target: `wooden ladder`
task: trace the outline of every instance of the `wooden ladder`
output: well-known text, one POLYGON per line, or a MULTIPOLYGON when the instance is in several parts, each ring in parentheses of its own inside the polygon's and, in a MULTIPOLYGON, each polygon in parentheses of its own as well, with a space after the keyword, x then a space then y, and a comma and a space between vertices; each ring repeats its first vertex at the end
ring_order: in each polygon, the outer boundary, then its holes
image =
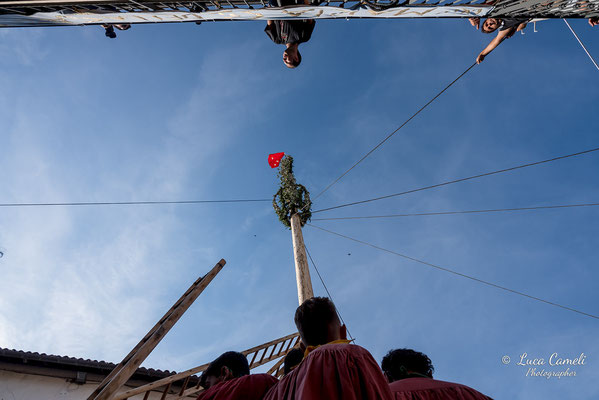
MULTIPOLYGON (((161 392, 161 400, 181 399, 191 396, 197 396, 203 389, 200 385, 200 380, 193 376, 203 371, 208 367, 209 363, 197 367, 172 375, 150 383, 118 394, 112 400, 122 400, 130 398, 137 395, 144 394, 143 399, 148 400, 151 392, 161 392)), ((279 378, 282 374, 282 366, 284 357, 290 349, 299 346, 299 333, 294 333, 246 350, 241 352, 248 358, 250 370, 270 362, 279 359, 270 369, 267 373, 279 378)))

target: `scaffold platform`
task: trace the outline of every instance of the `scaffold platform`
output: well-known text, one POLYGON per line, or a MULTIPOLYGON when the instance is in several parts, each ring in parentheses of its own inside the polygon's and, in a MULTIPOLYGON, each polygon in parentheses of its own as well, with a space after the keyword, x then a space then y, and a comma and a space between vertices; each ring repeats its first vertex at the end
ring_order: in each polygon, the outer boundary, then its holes
POLYGON ((384 0, 337 0, 306 4, 297 4, 282 6, 273 6, 264 0, 212 0, 190 1, 124 0, 0 0, 0 27, 55 26, 114 24, 171 23, 217 21, 234 21, 292 19, 330 19, 375 18, 391 19, 406 18, 459 18, 484 17, 547 19, 556 18, 584 18, 599 17, 599 0, 384 0))

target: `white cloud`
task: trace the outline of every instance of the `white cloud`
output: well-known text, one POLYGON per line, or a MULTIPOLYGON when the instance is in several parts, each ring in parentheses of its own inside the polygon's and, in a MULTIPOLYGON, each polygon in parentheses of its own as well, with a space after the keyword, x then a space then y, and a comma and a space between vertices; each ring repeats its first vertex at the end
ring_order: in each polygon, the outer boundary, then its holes
POLYGON ((30 66, 44 59, 48 55, 48 50, 44 48, 43 44, 44 36, 44 28, 31 29, 19 28, 1 28, 0 33, 0 60, 4 60, 3 64, 13 63, 16 60, 21 66, 30 66))
MULTIPOLYGON (((174 277, 171 270, 183 256, 170 253, 181 221, 167 208, 57 208, 3 209, 0 221, 0 242, 8 253, 0 261, 6 286, 0 297, 1 345, 27 350, 103 359, 114 361, 123 356, 147 331, 169 306, 164 306, 164 298, 174 277)), ((185 197, 189 182, 193 182, 194 192, 205 192, 222 151, 243 129, 244 120, 250 118, 250 103, 247 98, 262 87, 266 76, 244 77, 241 73, 245 66, 231 62, 230 49, 218 51, 207 59, 188 91, 182 94, 181 104, 174 106, 179 111, 167 121, 168 134, 164 137, 163 145, 152 165, 137 166, 134 159, 121 171, 96 171, 99 166, 93 163, 83 166, 80 174, 71 176, 68 184, 61 178, 62 166, 55 164, 60 157, 61 124, 72 114, 56 103, 51 117, 37 117, 30 108, 35 96, 24 94, 16 98, 12 127, 5 126, 5 156, 0 164, 7 179, 3 183, 7 199, 18 201, 43 201, 72 200, 74 195, 88 194, 90 199, 121 199, 125 198, 144 199, 185 197), (232 119, 222 112, 224 105, 245 117, 232 119), (201 170, 202 180, 190 176, 190 171, 201 170), (53 141, 42 135, 54 135, 53 141)), ((44 43, 39 34, 33 33, 18 62, 33 62, 42 56, 31 48, 44 43)), ((215 250, 201 245, 193 256, 197 259, 214 258, 215 250)), ((251 60, 255 49, 250 45, 240 45, 235 54, 251 60)), ((85 149, 94 160, 94 149, 85 149)), ((4 40, 12 37, 3 33, 4 40)), ((206 198, 216 197, 207 192, 206 198)))

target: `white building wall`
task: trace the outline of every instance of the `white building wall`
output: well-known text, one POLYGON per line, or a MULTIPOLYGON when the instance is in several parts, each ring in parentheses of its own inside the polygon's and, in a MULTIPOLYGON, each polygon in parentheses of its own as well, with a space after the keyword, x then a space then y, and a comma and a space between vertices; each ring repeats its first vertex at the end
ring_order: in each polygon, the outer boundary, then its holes
MULTIPOLYGON (((88 383, 80 385, 64 378, 53 377, 36 375, 0 370, 0 400, 86 400, 97 386, 99 382, 88 383)), ((148 399, 156 400, 160 399, 161 394, 157 392, 152 392, 148 399)), ((140 395, 130 398, 137 400, 142 400, 144 395, 140 395)), ((127 388, 122 391, 130 389, 131 388, 127 388)))

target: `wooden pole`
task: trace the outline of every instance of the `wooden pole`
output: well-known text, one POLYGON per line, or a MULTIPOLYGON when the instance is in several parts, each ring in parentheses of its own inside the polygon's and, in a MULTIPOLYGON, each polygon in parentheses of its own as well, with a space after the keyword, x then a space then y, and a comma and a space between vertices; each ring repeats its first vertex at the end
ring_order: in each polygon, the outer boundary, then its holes
POLYGON ((185 312, 226 264, 225 259, 221 259, 212 269, 209 273, 198 279, 148 333, 114 370, 104 380, 92 394, 88 398, 88 400, 105 400, 112 399, 120 388, 126 383, 141 364, 185 312))
POLYGON ((306 300, 314 297, 310 275, 301 227, 301 222, 298 214, 294 214, 291 218, 291 225, 293 245, 294 256, 296 276, 299 304, 301 305, 306 300))

